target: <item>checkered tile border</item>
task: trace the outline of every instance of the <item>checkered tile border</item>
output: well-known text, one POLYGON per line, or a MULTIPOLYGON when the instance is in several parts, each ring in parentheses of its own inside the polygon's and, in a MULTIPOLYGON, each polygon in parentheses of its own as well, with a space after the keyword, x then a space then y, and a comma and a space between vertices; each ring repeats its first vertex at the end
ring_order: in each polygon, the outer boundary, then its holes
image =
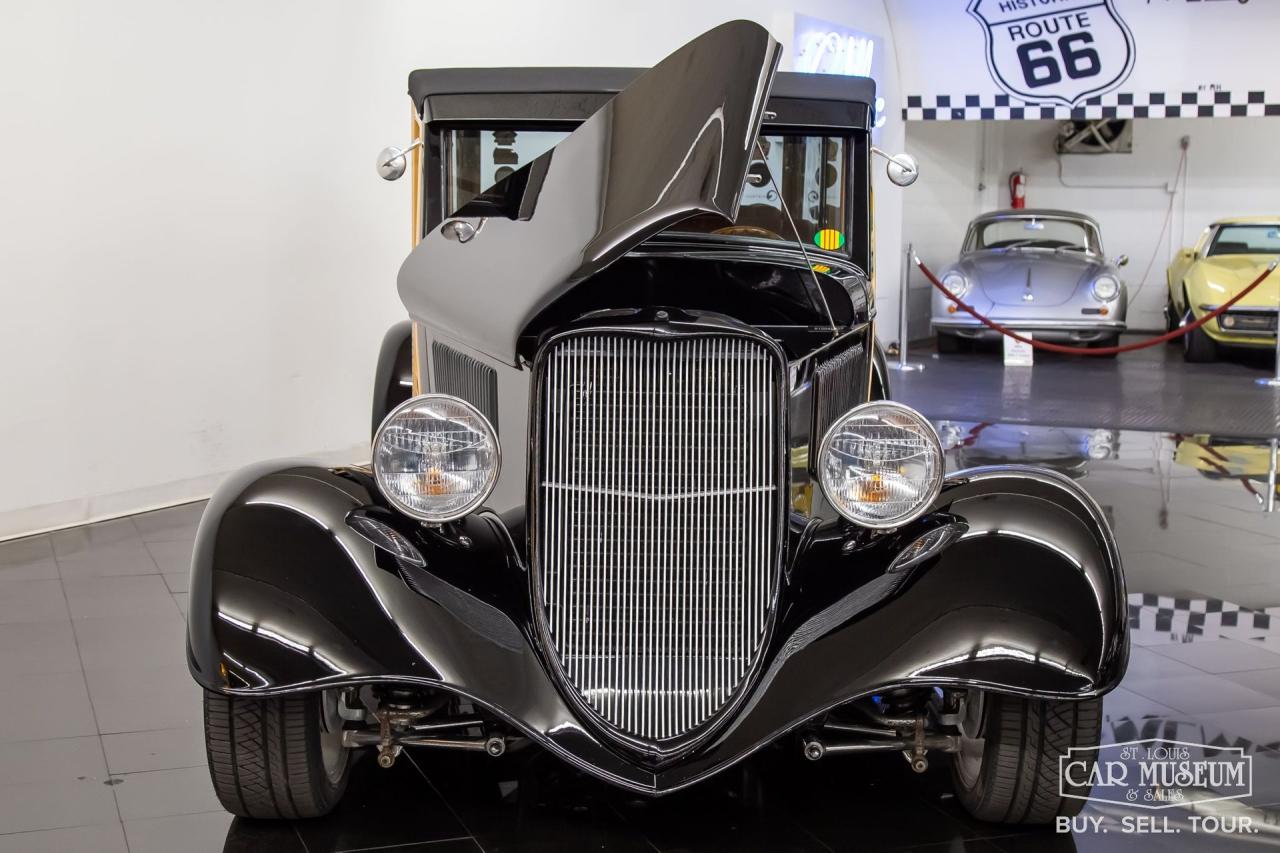
POLYGON ((1150 637, 1176 635, 1184 638, 1229 636, 1252 639, 1280 637, 1280 607, 1255 610, 1218 599, 1186 599, 1146 594, 1130 594, 1128 602, 1129 626, 1137 635, 1150 637))
POLYGON ((1274 96, 1269 99, 1266 91, 1229 92, 1209 91, 1175 93, 1153 92, 1144 94, 1114 93, 1089 99, 1083 105, 1072 108, 1059 105, 1041 105, 1023 102, 1006 95, 987 96, 967 95, 909 96, 901 117, 907 121, 955 120, 1070 119, 1213 117, 1280 117, 1280 97, 1274 96))

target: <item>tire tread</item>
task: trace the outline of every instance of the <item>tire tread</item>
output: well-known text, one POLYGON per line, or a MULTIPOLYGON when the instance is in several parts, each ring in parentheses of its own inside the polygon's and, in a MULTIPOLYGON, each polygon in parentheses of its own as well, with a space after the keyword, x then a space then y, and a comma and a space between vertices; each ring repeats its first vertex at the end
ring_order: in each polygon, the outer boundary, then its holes
POLYGON ((204 719, 207 761, 214 790, 224 808, 241 817, 267 819, 294 819, 320 816, 330 811, 341 796, 346 780, 345 769, 336 786, 326 776, 320 745, 319 699, 316 695, 258 698, 230 696, 204 691, 204 719))
MULTIPOLYGON (((1070 701, 1047 701, 988 694, 984 723, 985 746, 981 768, 972 788, 966 788, 957 774, 953 774, 959 799, 970 814, 980 819, 999 823, 1036 825, 1050 823, 1057 815, 1068 816, 1078 813, 1084 801, 1059 793, 1059 758, 1073 748, 1098 746, 1101 727, 1100 700, 1070 701)), ((1070 793, 1080 795, 1087 793, 1087 788, 1073 789, 1070 793)))

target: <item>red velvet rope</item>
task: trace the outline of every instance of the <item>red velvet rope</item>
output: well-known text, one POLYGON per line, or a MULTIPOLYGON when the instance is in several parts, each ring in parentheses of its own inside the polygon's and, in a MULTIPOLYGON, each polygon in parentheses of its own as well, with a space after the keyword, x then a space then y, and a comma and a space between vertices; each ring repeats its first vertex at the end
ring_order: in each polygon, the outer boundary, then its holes
POLYGON ((950 292, 923 262, 916 256, 914 261, 928 281, 953 303, 988 327, 1002 334, 1038 349, 1078 356, 1108 356, 1146 348, 1164 343, 1189 333, 1226 311, 1251 292, 1267 278, 1277 265, 1274 261, 1250 284, 1225 303, 1194 322, 1154 338, 1125 345, 1088 349, 1034 340, 1021 335, 981 314, 950 292))

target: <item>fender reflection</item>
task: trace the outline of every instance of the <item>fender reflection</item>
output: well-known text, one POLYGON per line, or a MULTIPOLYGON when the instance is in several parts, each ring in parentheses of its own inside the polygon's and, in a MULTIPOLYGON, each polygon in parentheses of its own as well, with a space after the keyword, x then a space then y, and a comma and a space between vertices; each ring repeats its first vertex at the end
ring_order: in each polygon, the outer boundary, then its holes
POLYGON ((778 625, 746 700, 714 737, 674 764, 656 767, 580 720, 555 685, 533 630, 521 517, 483 511, 440 529, 426 529, 387 509, 364 469, 329 469, 302 463, 279 463, 252 468, 231 478, 213 497, 199 529, 194 556, 188 643, 189 664, 196 680, 212 691, 249 695, 296 693, 324 686, 392 681, 435 686, 466 696, 570 763, 615 784, 650 794, 669 792, 724 769, 811 718, 845 701, 894 686, 969 686, 1046 698, 1087 698, 1110 690, 1123 672, 1128 650, 1123 579, 1114 541, 1098 506, 1071 480, 1037 469, 1005 467, 965 471, 950 477, 929 513, 902 529, 873 535, 844 521, 797 523, 789 533, 785 576, 779 594, 778 625), (425 566, 402 565, 346 524, 352 511, 368 512, 412 544, 425 566), (907 565, 892 565, 917 539, 947 530, 948 541, 907 565))

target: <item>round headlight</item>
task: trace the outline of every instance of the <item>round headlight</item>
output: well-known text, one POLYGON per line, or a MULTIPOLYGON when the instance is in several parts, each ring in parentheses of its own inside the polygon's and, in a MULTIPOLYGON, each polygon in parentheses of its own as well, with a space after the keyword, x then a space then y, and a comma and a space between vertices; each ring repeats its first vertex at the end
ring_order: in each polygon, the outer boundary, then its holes
POLYGON ((965 276, 958 272, 953 271, 948 273, 943 276, 942 281, 943 285, 956 297, 963 297, 969 288, 969 283, 965 276))
POLYGON ((499 473, 500 453, 494 428, 477 409, 462 399, 443 394, 427 394, 412 398, 394 409, 381 424, 373 443, 373 467, 377 483, 384 496, 399 510, 415 518, 431 523, 441 523, 461 518, 476 509, 491 493, 499 473))
POLYGON ((1115 299, 1119 293, 1120 287, 1118 280, 1114 276, 1104 274, 1096 279, 1092 285, 1092 293, 1095 299, 1102 302, 1106 302, 1115 299))
POLYGON ((827 432, 821 443, 818 462, 820 484, 828 500, 842 516, 860 525, 873 528, 891 528, 900 526, 916 518, 926 511, 940 491, 944 470, 944 459, 937 433, 924 417, 909 407, 889 401, 877 401, 858 406, 839 419, 827 432))

